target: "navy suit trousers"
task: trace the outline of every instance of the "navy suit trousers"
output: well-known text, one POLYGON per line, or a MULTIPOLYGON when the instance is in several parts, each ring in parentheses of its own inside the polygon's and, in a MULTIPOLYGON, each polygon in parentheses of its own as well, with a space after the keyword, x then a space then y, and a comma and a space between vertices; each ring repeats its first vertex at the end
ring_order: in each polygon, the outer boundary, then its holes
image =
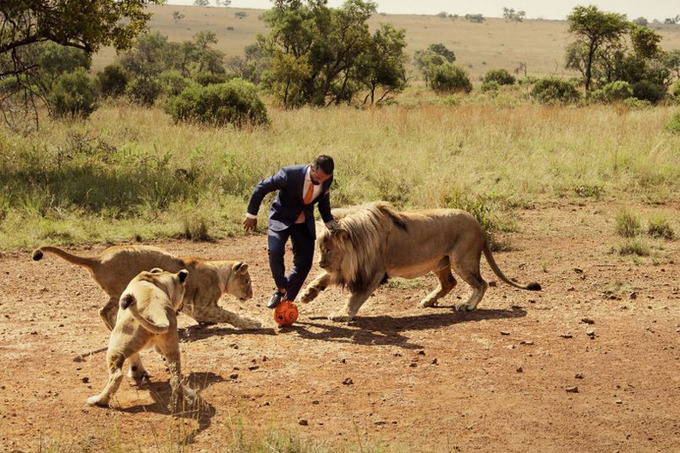
POLYGON ((268 244, 270 268, 277 287, 286 289, 286 298, 291 301, 295 299, 312 267, 314 250, 315 240, 305 223, 293 225, 282 231, 274 231, 268 228, 268 244), (290 237, 293 249, 293 268, 289 275, 285 276, 285 266, 284 262, 285 246, 290 237))

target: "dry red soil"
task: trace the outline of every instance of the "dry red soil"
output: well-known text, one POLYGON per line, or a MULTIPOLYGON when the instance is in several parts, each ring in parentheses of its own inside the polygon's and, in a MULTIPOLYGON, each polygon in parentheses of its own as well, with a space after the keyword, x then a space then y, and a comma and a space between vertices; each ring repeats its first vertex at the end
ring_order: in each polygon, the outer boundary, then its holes
MULTIPOLYGON (((232 430, 241 423, 246 431, 291 430, 308 442, 331 447, 353 445, 358 449, 382 444, 389 451, 580 451, 599 452, 680 451, 680 242, 651 240, 653 256, 634 258, 611 253, 612 246, 623 241, 614 234, 614 218, 620 206, 609 203, 549 205, 518 213, 519 232, 504 235, 514 250, 495 254, 505 274, 521 282, 540 281, 543 292, 520 291, 500 282, 489 289, 476 312, 458 313, 451 307, 470 293, 463 282, 435 308, 421 309, 417 303, 436 284, 432 275, 414 282, 396 281, 380 288, 350 324, 333 323, 324 317, 344 303, 347 293, 332 287, 311 304, 302 306, 299 320, 292 328, 277 329, 265 304, 272 286, 266 259, 266 239, 263 234, 211 243, 165 242, 158 245, 181 256, 239 259, 249 262, 256 298, 243 304, 226 295, 220 304, 266 322, 266 329, 242 332, 224 324, 199 328, 192 319, 180 314, 183 370, 192 387, 200 389, 204 405, 200 414, 174 416, 166 411, 169 381, 160 357, 151 350, 141 354, 152 380, 139 387, 126 377, 110 409, 87 407, 85 398, 101 391, 107 378, 104 353, 109 336, 96 311, 108 299, 84 270, 51 255, 32 263, 29 252, 0 254, 0 451, 35 451, 51 446, 63 451, 95 451, 128 447, 143 451, 174 450, 184 441, 190 451, 222 451, 233 441, 232 430)), ((488 281, 498 281, 484 262, 482 271, 488 281)), ((104 249, 99 246, 75 252, 93 255, 104 249)))

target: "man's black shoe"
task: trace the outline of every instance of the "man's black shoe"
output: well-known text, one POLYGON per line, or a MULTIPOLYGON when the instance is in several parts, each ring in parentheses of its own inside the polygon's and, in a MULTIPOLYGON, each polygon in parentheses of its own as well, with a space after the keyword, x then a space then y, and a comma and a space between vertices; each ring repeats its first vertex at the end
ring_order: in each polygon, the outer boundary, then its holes
POLYGON ((276 291, 273 295, 270 300, 267 304, 267 308, 272 309, 276 308, 281 302, 284 298, 286 294, 279 292, 281 291, 276 291))

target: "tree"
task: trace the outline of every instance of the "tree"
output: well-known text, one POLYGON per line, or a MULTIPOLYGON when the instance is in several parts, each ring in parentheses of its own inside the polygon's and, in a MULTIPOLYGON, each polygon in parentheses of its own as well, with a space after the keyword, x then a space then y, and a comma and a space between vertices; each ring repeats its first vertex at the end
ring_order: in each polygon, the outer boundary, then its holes
POLYGON ((648 26, 649 22, 645 17, 639 17, 632 21, 634 23, 639 26, 646 27, 648 26))
POLYGON ((667 18, 664 20, 664 24, 678 24, 680 21, 680 15, 676 15, 675 17, 667 18))
POLYGON ((102 47, 111 45, 118 50, 130 47, 135 37, 146 27, 151 15, 145 7, 150 4, 160 4, 163 0, 99 0, 95 2, 88 0, 1 0, 0 5, 0 82, 5 86, 6 79, 13 78, 12 90, 0 99, 0 109, 4 113, 10 110, 8 103, 13 105, 17 102, 35 112, 37 98, 44 98, 45 93, 40 90, 40 85, 37 81, 39 64, 34 58, 35 54, 32 50, 39 43, 50 41, 64 46, 76 48, 92 54, 102 47))
POLYGON ((376 91, 380 86, 384 90, 377 102, 385 101, 389 94, 403 90, 406 85, 405 67, 406 57, 404 50, 406 46, 405 29, 396 29, 390 24, 382 24, 374 33, 368 50, 359 57, 353 74, 360 83, 369 90, 362 104, 366 104, 369 99, 372 106, 376 101, 376 91))
POLYGON ((629 30, 629 23, 623 14, 601 12, 597 7, 591 5, 586 7, 582 6, 576 6, 568 17, 569 27, 569 32, 576 35, 576 42, 583 49, 585 49, 585 54, 583 59, 585 84, 586 93, 590 90, 592 81, 592 67, 598 50, 604 45, 618 42, 623 35, 629 30))
POLYGON ((447 48, 443 43, 435 43, 430 45, 427 49, 419 50, 414 53, 415 66, 423 73, 426 85, 429 85, 430 76, 434 67, 447 63, 452 63, 456 60, 455 53, 447 48))
POLYGON ((507 21, 515 22, 516 23, 523 22, 526 17, 526 11, 515 11, 515 9, 503 7, 503 18, 507 21))
POLYGON ((465 20, 475 23, 482 23, 486 20, 482 14, 467 14, 464 16, 465 20))
POLYGON ((209 0, 194 0, 193 5, 196 6, 200 6, 205 7, 209 6, 209 0))
POLYGON ((373 1, 347 0, 340 8, 328 8, 325 0, 275 0, 272 8, 263 15, 265 22, 272 30, 269 35, 258 35, 258 41, 266 54, 271 55, 272 65, 267 82, 287 108, 309 103, 320 107, 345 101, 350 102, 356 90, 356 80, 352 78, 354 69, 359 57, 370 47, 371 37, 367 21, 376 10, 376 5, 373 1))
POLYGON ((175 23, 176 24, 185 17, 185 14, 179 11, 173 11, 172 15, 175 23))

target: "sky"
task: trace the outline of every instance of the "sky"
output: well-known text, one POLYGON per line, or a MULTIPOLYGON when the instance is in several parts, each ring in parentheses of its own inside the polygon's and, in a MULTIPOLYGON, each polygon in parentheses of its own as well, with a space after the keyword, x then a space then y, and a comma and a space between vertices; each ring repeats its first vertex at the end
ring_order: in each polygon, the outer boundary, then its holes
MULTIPOLYGON (((527 18, 538 18, 564 20, 574 7, 578 5, 595 5, 602 11, 626 14, 630 20, 643 16, 649 20, 658 19, 662 21, 668 17, 674 17, 680 13, 680 2, 676 0, 587 0, 583 1, 563 0, 485 0, 478 3, 460 0, 375 0, 378 5, 378 11, 390 14, 424 14, 433 15, 443 11, 452 14, 466 15, 480 13, 487 17, 501 17, 504 7, 526 12, 527 18)), ((272 3, 268 0, 232 0, 231 7, 265 9, 270 8, 272 3)), ((168 0, 169 4, 181 4, 188 5, 193 4, 193 0, 168 0)), ((344 0, 329 0, 328 5, 335 7, 341 5, 344 0)))

